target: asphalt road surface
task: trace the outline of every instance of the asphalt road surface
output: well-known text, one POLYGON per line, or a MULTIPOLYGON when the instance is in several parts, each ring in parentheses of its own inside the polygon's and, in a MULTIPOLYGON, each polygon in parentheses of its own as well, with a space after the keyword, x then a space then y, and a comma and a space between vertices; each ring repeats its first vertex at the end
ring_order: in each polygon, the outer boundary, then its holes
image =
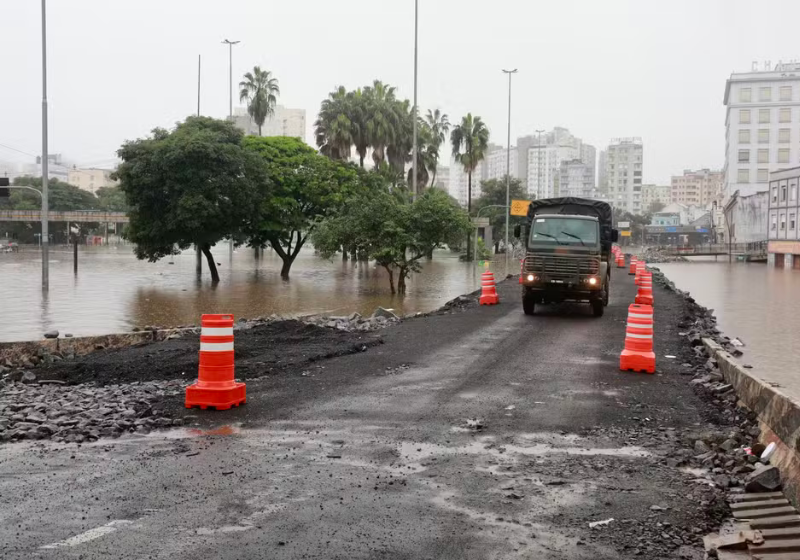
POLYGON ((684 315, 680 297, 656 289, 657 375, 618 372, 627 308, 634 295, 633 279, 615 268, 611 302, 604 317, 593 318, 588 304, 540 307, 536 317, 524 316, 515 280, 500 285, 501 305, 478 307, 406 321, 383 332, 385 343, 358 354, 322 361, 308 369, 248 382, 248 404, 236 411, 184 411, 199 427, 78 445, 44 442, 0 446, 0 557, 56 559, 454 559, 701 558, 694 529, 707 518, 691 475, 665 464, 684 430, 704 428, 702 404, 679 373, 681 358, 687 351, 674 326, 684 315), (593 529, 588 523, 613 519, 593 529))

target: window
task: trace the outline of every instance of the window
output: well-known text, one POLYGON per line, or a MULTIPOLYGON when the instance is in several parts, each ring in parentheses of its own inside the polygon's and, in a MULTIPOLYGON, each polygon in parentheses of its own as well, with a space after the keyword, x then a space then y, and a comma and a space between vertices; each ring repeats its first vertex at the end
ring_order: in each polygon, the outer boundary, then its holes
POLYGON ((797 196, 797 185, 793 184, 790 187, 790 201, 795 201, 797 196))
POLYGON ((786 215, 782 213, 780 216, 780 230, 784 231, 786 228, 786 215))
POLYGON ((774 231, 777 229, 777 217, 773 215, 771 219, 771 224, 770 228, 773 232, 774 231))
POLYGON ((760 88, 759 89, 759 101, 771 101, 771 87, 762 87, 760 88))
POLYGON ((737 174, 737 183, 749 183, 749 169, 738 169, 737 174))
POLYGON ((778 142, 781 143, 790 143, 791 139, 791 129, 786 128, 782 128, 780 129, 779 130, 779 135, 778 142))
POLYGON ((759 123, 769 123, 770 121, 770 109, 759 109, 759 123))
POLYGON ((776 203, 777 201, 777 187, 773 187, 771 190, 771 199, 773 203, 776 203))
POLYGON ((758 169, 757 172, 757 182, 760 183, 767 183, 769 178, 769 170, 767 169, 758 169))
POLYGON ((791 108, 781 108, 779 111, 779 122, 783 123, 787 123, 791 122, 791 108))
POLYGON ((742 102, 750 102, 751 100, 751 88, 741 88, 739 91, 739 101, 742 102))
POLYGON ((769 150, 767 149, 759 149, 758 151, 757 158, 757 162, 760 163, 769 163, 769 150))
POLYGON ((739 113, 739 123, 742 124, 749 124, 751 121, 750 114, 750 110, 740 110, 739 113))
POLYGON ((781 189, 781 202, 786 202, 787 196, 787 188, 786 186, 782 186, 781 189))
POLYGON ((750 130, 748 129, 740 129, 739 132, 739 143, 742 144, 749 144, 750 142, 750 130))
POLYGON ((790 152, 789 148, 780 148, 778 151, 777 163, 789 163, 790 159, 790 152))
POLYGON ((792 86, 781 86, 779 89, 779 97, 780 101, 792 101, 792 86))
POLYGON ((758 143, 763 144, 768 144, 769 142, 769 129, 759 129, 758 134, 758 143))
POLYGON ((794 230, 796 226, 796 217, 795 213, 790 213, 789 218, 789 228, 790 230, 794 230))
POLYGON ((749 163, 750 161, 750 150, 739 150, 738 155, 738 162, 741 163, 749 163))

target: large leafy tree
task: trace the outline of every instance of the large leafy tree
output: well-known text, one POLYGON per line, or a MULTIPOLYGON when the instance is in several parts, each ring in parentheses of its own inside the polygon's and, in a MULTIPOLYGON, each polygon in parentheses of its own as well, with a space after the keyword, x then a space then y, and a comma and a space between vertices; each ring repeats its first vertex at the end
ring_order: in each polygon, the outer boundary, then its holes
POLYGON ((117 186, 112 187, 102 187, 96 190, 97 201, 99 208, 106 211, 121 212, 128 212, 128 205, 124 193, 121 188, 117 186))
POLYGON ((377 168, 386 160, 386 147, 395 142, 395 137, 399 132, 399 120, 401 116, 396 109, 396 89, 376 79, 372 85, 363 89, 363 104, 365 112, 366 139, 373 150, 372 157, 377 168))
POLYGON ((123 162, 116 173, 130 209, 129 213, 130 223, 127 236, 134 243, 136 256, 153 262, 196 243, 205 256, 214 282, 219 281, 219 274, 210 248, 225 237, 241 239, 242 233, 253 220, 260 187, 266 182, 262 163, 253 153, 242 148, 242 134, 232 123, 204 117, 191 117, 171 131, 156 128, 150 137, 125 143, 117 153, 123 162))
POLYGON ((267 117, 273 115, 278 96, 280 92, 278 80, 272 76, 270 71, 262 70, 259 66, 255 66, 252 72, 247 72, 239 85, 240 91, 240 101, 246 101, 248 112, 258 126, 258 132, 261 137, 262 127, 267 117))
MULTIPOLYGON (((335 91, 330 93, 327 99, 322 102, 320 112, 315 124, 315 130, 316 142, 322 154, 334 160, 346 161, 350 158, 352 147, 354 143, 354 125, 353 121, 354 113, 352 98, 343 86, 339 86, 335 91)), ((363 157, 360 165, 363 167, 363 157)))
POLYGON ((429 110, 425 119, 428 137, 425 151, 427 167, 431 174, 431 186, 435 186, 435 182, 440 154, 441 145, 445 143, 448 134, 450 130, 450 125, 448 115, 436 109, 433 111, 429 110))
MULTIPOLYGON (((490 217, 490 223, 492 227, 493 236, 492 240, 496 253, 499 249, 499 243, 505 239, 505 220, 507 209, 499 208, 506 205, 506 176, 499 179, 493 179, 481 182, 481 196, 474 202, 475 214, 482 208, 489 206, 496 206, 482 213, 482 216, 490 217)), ((512 177, 509 182, 509 189, 510 199, 519 199, 523 200, 527 198, 521 180, 512 177)), ((509 227, 524 224, 525 218, 517 216, 509 216, 509 227)))
POLYGON ((265 191, 260 197, 256 209, 258 217, 245 232, 252 246, 262 247, 269 243, 282 260, 281 277, 288 278, 293 263, 318 221, 336 212, 343 204, 346 198, 356 193, 359 187, 358 174, 355 167, 336 162, 318 154, 299 139, 284 137, 250 137, 244 139, 243 146, 249 153, 254 154, 262 161, 268 179, 262 184, 265 191))
MULTIPOLYGON (((467 198, 468 212, 471 213, 472 201, 472 175, 480 162, 485 158, 489 140, 489 130, 480 118, 469 113, 462 118, 461 122, 452 129, 451 136, 452 153, 455 161, 461 164, 468 175, 468 193, 467 198)), ((470 249, 471 242, 468 237, 467 244, 467 260, 471 260, 470 249)))
POLYGON ((387 271, 391 292, 404 294, 407 288, 406 281, 411 274, 422 269, 420 261, 436 248, 461 237, 469 231, 469 219, 465 212, 442 191, 432 188, 412 202, 406 191, 384 189, 366 196, 356 197, 348 202, 340 214, 322 222, 313 234, 314 244, 324 257, 330 257, 337 252, 344 240, 354 240, 361 255, 373 260, 387 271), (395 287, 395 273, 397 273, 397 284, 395 287))
MULTIPOLYGON (((91 210, 99 209, 98 199, 92 193, 57 179, 49 179, 48 184, 48 209, 55 211, 91 210)), ((39 210, 41 206, 41 199, 39 195, 27 189, 12 189, 10 199, 10 208, 20 210, 39 210)), ((42 185, 42 177, 16 177, 12 184, 16 186, 29 186, 41 191, 42 185)))

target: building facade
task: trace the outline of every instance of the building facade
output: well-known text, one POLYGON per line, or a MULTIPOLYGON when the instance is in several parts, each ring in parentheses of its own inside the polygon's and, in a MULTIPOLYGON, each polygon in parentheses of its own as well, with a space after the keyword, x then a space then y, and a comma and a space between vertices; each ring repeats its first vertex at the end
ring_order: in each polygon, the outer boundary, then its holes
POLYGON ((670 201, 688 205, 708 206, 715 202, 722 203, 723 197, 724 176, 722 171, 712 171, 707 168, 695 171, 687 170, 680 176, 672 176, 670 190, 670 201))
MULTIPOLYGON (((458 201, 461 206, 468 207, 469 177, 462 165, 454 160, 451 155, 449 182, 449 194, 458 201)), ((480 162, 472 174, 471 193, 471 197, 472 201, 480 197, 482 193, 481 189, 481 185, 483 170, 483 162, 480 162)))
POLYGON ((642 185, 641 196, 641 205, 644 212, 648 212, 653 203, 658 202, 666 206, 671 202, 671 185, 663 185, 663 186, 651 184, 646 185, 642 185))
POLYGON ((103 187, 112 187, 118 185, 118 181, 112 180, 111 175, 113 171, 108 169, 88 168, 78 168, 74 167, 69 169, 68 173, 67 182, 72 185, 94 194, 99 189, 103 187))
POLYGON ((750 72, 732 74, 726 83, 724 102, 726 109, 726 146, 724 176, 724 197, 726 201, 738 190, 741 197, 768 190, 769 173, 800 164, 800 63, 793 62, 786 64, 780 63, 774 66, 767 62, 760 70, 755 63, 750 72))
POLYGON ((437 168, 435 181, 433 186, 442 190, 449 193, 450 191, 450 167, 438 165, 437 168))
POLYGON ((566 161, 581 160, 591 168, 593 187, 596 170, 596 149, 571 133, 568 129, 561 127, 555 127, 549 132, 517 138, 517 178, 520 179, 529 196, 533 198, 545 198, 555 196, 560 190, 559 185, 561 170, 561 164, 566 161))
MULTIPOLYGON (((283 136, 294 137, 305 140, 306 130, 306 111, 302 109, 294 109, 285 107, 281 105, 276 105, 273 115, 269 116, 262 126, 261 136, 283 136)), ((233 121, 236 126, 248 135, 258 135, 258 126, 249 115, 245 107, 235 107, 233 121)))
POLYGON ((490 144, 482 164, 482 169, 481 180, 500 179, 506 175, 507 165, 507 161, 510 155, 510 174, 512 178, 516 178, 518 172, 517 157, 517 149, 512 146, 509 152, 505 147, 496 145, 490 144))
POLYGON ((602 150, 599 152, 597 165, 598 166, 597 173, 597 187, 601 192, 606 193, 608 189, 608 185, 606 165, 607 161, 607 154, 605 150, 602 150))
POLYGON ((587 198, 591 198, 594 193, 594 182, 593 167, 580 159, 561 162, 560 170, 559 189, 555 196, 565 196, 587 198))
POLYGON ((592 190, 597 186, 596 178, 597 174, 597 150, 593 145, 583 142, 581 143, 580 160, 589 168, 592 182, 592 190))
POLYGON ((606 195, 612 201, 615 208, 637 214, 642 214, 643 210, 641 197, 643 169, 643 143, 640 137, 612 139, 606 151, 606 178, 607 182, 606 195))
POLYGON ((795 167, 770 174, 768 197, 768 261, 777 267, 790 268, 800 268, 800 225, 798 221, 800 217, 800 195, 798 191, 800 183, 800 167, 795 167))

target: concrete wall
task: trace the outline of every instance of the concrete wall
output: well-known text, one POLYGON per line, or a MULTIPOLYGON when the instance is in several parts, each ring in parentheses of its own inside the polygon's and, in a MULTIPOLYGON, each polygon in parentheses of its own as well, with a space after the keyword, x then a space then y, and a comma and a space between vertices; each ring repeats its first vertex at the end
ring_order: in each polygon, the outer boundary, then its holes
POLYGON ((767 240, 768 231, 767 220, 768 212, 769 196, 766 191, 748 196, 739 196, 730 210, 726 214, 726 218, 730 218, 733 243, 747 243, 767 240))

